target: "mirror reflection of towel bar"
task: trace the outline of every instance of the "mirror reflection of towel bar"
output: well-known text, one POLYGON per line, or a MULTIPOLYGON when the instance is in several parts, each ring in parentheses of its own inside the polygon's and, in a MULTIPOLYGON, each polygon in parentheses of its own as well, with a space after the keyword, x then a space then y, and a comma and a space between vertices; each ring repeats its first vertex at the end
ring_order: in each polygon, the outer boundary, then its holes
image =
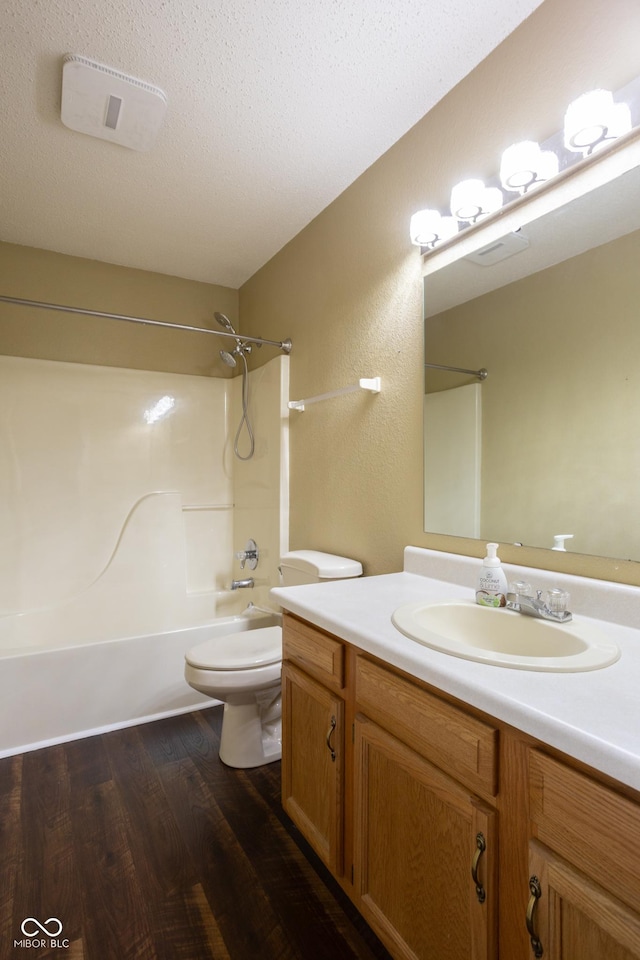
POLYGON ((468 374, 475 376, 481 380, 485 380, 488 376, 488 372, 486 368, 482 368, 478 370, 474 370, 432 363, 424 363, 425 368, 430 368, 459 373, 468 374))

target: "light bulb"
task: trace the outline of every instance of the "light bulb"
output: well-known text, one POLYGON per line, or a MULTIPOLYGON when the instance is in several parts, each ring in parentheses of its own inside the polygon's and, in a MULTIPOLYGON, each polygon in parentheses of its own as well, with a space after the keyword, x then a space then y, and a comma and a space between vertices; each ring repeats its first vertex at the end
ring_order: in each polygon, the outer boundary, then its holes
POLYGON ((613 140, 632 129, 629 106, 624 103, 615 103, 611 92, 598 89, 582 95, 570 104, 566 111, 564 125, 564 145, 569 151, 581 153, 586 157, 603 146, 606 141, 613 140))
POLYGON ((506 190, 523 194, 535 185, 547 181, 558 173, 558 157, 551 151, 542 151, 538 143, 531 141, 524 141, 512 145, 504 151, 501 162, 500 177, 502 185, 506 190))
POLYGON ((458 222, 452 217, 442 217, 438 210, 420 210, 412 216, 410 224, 410 235, 412 243, 421 246, 433 246, 455 235, 458 231, 458 222))
POLYGON ((503 203, 503 197, 500 188, 486 187, 483 181, 478 179, 470 179, 461 182, 453 187, 451 195, 451 212, 457 220, 465 222, 475 222, 480 216, 484 216, 501 208, 503 203))

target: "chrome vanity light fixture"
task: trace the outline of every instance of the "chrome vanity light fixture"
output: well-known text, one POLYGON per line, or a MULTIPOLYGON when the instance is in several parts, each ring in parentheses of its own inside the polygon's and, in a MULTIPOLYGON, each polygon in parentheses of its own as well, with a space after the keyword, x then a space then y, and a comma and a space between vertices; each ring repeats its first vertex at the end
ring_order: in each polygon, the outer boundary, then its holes
POLYGON ((506 205, 515 203, 535 188, 547 183, 587 158, 610 147, 620 138, 635 130, 631 110, 637 114, 636 125, 640 125, 640 77, 615 95, 605 90, 594 90, 579 97, 568 106, 564 120, 564 130, 541 145, 534 141, 525 141, 513 144, 505 150, 501 159, 499 178, 488 184, 478 179, 467 179, 455 185, 451 192, 450 208, 452 216, 444 215, 432 208, 418 211, 411 218, 410 237, 413 244, 421 247, 425 254, 475 225, 482 219, 498 212, 506 205))
POLYGON ((453 189, 451 196, 451 216, 443 216, 439 211, 428 209, 419 211, 412 216, 410 224, 411 243, 422 247, 433 248, 439 243, 455 236, 459 231, 459 223, 475 223, 482 217, 497 210, 502 206, 503 198, 501 191, 493 187, 486 187, 482 180, 470 179, 457 184, 453 189))
POLYGON ((422 210, 412 216, 410 224, 411 243, 425 247, 433 247, 439 242, 455 236, 458 231, 458 221, 453 217, 441 215, 439 211, 433 210, 422 210))
POLYGON ((559 172, 559 163, 557 155, 553 151, 547 150, 543 151, 535 141, 524 141, 513 145, 506 149, 502 157, 500 171, 500 181, 504 190, 523 194, 540 183, 548 181, 559 172))
POLYGON ((452 188, 450 204, 452 216, 459 222, 476 223, 479 218, 487 215, 501 208, 503 204, 503 196, 499 188, 486 186, 482 180, 476 179, 469 179, 459 183, 452 188))
POLYGON ((587 156, 631 130, 632 126, 629 106, 625 103, 615 103, 611 92, 599 89, 583 95, 569 105, 565 114, 564 129, 564 145, 567 150, 587 156))

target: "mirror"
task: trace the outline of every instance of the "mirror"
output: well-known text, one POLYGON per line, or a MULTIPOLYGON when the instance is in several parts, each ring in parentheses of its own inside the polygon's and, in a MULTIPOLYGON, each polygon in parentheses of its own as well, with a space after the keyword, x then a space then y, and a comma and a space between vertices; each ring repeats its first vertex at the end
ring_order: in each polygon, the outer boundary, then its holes
POLYGON ((610 183, 521 228, 529 246, 490 267, 463 258, 425 277, 425 362, 478 370, 486 367, 489 376, 483 382, 470 375, 425 368, 425 531, 542 547, 565 546, 569 552, 640 561, 640 203, 640 167, 610 183))

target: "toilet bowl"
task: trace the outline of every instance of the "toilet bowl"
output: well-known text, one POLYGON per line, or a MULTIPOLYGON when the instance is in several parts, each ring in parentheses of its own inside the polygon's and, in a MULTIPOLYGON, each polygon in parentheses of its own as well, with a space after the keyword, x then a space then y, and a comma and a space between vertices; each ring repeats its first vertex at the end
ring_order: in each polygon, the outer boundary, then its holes
POLYGON ((205 641, 188 651, 185 658, 185 680, 196 690, 224 703, 224 711, 219 756, 226 765, 239 768, 255 767, 281 759, 281 695, 282 631, 280 626, 250 630, 205 641))
MULTIPOLYGON (((196 690, 224 703, 224 710, 219 756, 226 765, 238 768, 250 768, 281 759, 281 697, 282 627, 265 627, 210 639, 189 650, 185 656, 185 680, 196 690)), ((281 572, 283 585, 298 585, 361 576, 362 568, 360 562, 315 551, 303 550, 289 553, 281 558, 281 572)))

